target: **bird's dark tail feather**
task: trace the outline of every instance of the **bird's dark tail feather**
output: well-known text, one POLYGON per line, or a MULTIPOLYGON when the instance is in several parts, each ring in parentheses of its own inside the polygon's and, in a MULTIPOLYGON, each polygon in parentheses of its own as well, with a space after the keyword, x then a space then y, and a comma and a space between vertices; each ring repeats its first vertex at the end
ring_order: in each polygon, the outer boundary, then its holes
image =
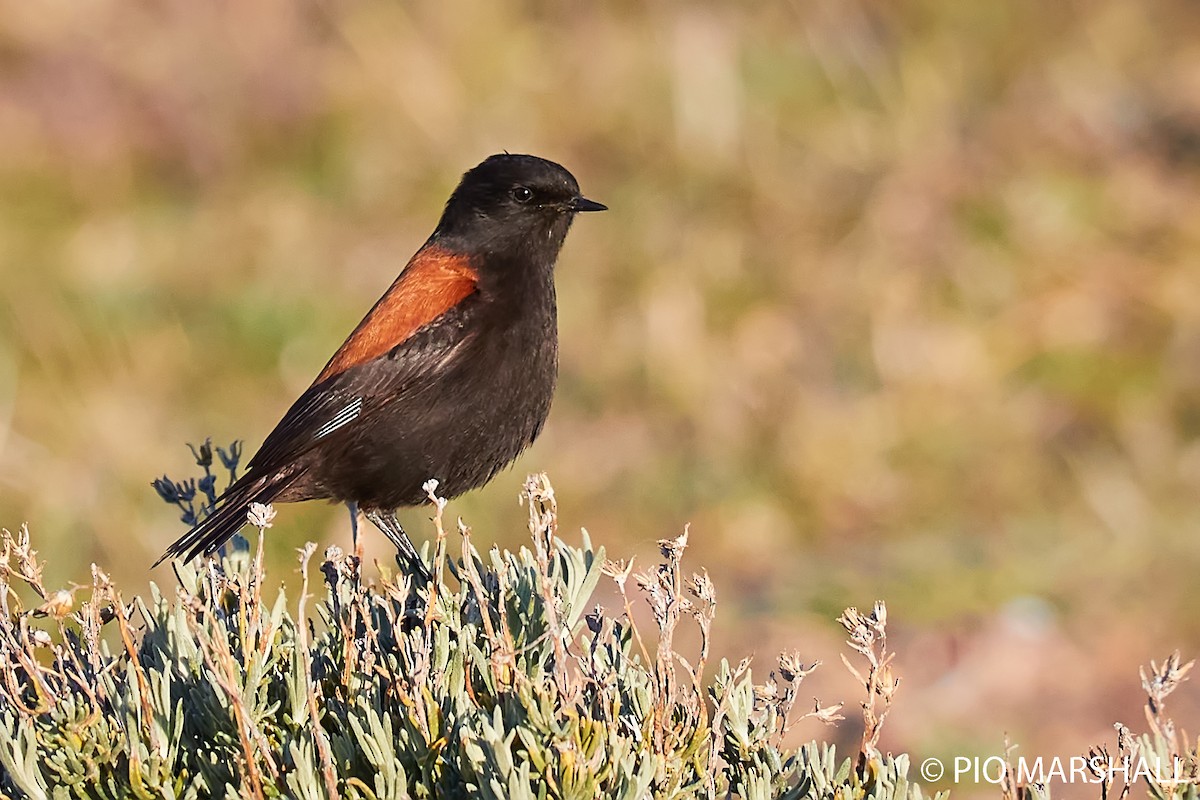
POLYGON ((187 562, 201 554, 210 555, 236 534, 247 522, 247 514, 252 503, 269 503, 279 496, 295 478, 294 475, 277 475, 250 481, 241 486, 241 480, 228 489, 217 501, 217 509, 172 544, 153 566, 157 566, 167 559, 180 558, 187 562))

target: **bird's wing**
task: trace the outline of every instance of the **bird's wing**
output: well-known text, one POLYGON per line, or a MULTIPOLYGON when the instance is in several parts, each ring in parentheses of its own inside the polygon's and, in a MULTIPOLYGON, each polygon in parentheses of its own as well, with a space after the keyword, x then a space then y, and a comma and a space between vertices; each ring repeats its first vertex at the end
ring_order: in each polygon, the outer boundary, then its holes
POLYGON ((326 365, 313 383, 318 384, 357 365, 364 364, 392 350, 425 326, 437 319, 477 290, 479 276, 468 257, 433 244, 426 244, 413 257, 394 283, 359 324, 326 365))
POLYGON ((461 321, 470 314, 476 292, 477 274, 465 258, 429 244, 417 253, 386 294, 380 299, 320 373, 312 386, 293 404, 246 467, 248 472, 264 473, 288 465, 332 435, 385 403, 400 402, 412 391, 428 384, 429 378, 447 370, 475 337, 461 321))

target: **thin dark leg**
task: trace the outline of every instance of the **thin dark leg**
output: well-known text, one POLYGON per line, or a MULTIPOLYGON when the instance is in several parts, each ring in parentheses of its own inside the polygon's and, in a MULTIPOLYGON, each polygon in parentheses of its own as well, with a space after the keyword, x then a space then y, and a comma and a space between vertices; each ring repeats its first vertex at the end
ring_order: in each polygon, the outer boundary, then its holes
POLYGON ((359 509, 357 503, 348 500, 346 504, 350 514, 352 531, 352 549, 357 555, 358 523, 359 509))
POLYGON ((407 566, 427 580, 431 580, 431 575, 419 555, 415 547, 400 524, 394 511, 386 511, 378 509, 369 509, 364 512, 364 516, 376 526, 396 547, 398 551, 397 561, 407 561, 407 566))

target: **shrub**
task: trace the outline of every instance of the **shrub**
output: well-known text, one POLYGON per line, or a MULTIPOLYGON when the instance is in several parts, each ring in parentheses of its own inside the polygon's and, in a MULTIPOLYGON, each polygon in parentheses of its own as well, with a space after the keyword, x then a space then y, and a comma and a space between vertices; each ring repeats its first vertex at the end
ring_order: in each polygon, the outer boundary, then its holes
POLYGON ((240 552, 193 567, 177 564, 180 586, 172 598, 152 586, 148 599, 127 600, 95 566, 90 588, 48 592, 26 530, 0 541, 0 787, 7 796, 50 797, 542 798, 847 797, 920 799, 921 790, 907 780, 908 759, 881 755, 874 745, 893 690, 882 603, 868 615, 849 610, 841 620, 867 664, 859 675, 868 691, 862 753, 839 760, 832 746, 814 742, 789 752, 782 736, 800 715, 837 720, 839 705, 793 714, 797 686, 814 667, 786 654, 768 680, 756 685, 748 660, 709 667, 708 635, 716 607, 714 588, 704 573, 686 579, 680 564, 688 535, 662 542, 663 562, 645 574, 606 560, 584 535, 578 548, 557 538, 554 493, 542 475, 525 485, 533 545, 518 552, 479 551, 460 522, 461 553, 451 559, 442 519, 444 501, 436 499, 431 583, 406 575, 365 579, 360 556, 329 547, 322 563, 323 597, 314 603, 309 584, 312 543, 299 552, 303 584, 293 616, 282 590, 272 601, 265 596, 261 532, 271 525, 269 507, 251 512, 261 531, 257 553, 240 552), (615 580, 626 607, 616 616, 589 604, 604 573, 615 580), (632 623, 629 579, 651 608, 657 629, 652 636, 632 623), (693 664, 672 647, 680 624, 698 624, 701 644, 693 664), (39 604, 22 605, 23 584, 39 596, 39 604))

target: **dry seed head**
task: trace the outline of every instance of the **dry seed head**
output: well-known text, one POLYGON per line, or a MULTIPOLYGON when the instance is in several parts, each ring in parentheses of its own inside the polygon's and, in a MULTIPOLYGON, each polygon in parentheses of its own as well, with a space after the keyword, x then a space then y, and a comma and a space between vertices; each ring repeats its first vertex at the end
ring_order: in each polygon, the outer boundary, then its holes
POLYGON ((1114 728, 1117 732, 1118 739, 1117 740, 1118 751, 1123 753, 1131 749, 1132 735, 1128 727, 1119 722, 1114 723, 1114 728))
POLYGON ((680 560, 683 552, 687 546, 690 526, 685 525, 683 532, 677 538, 659 540, 658 543, 663 557, 671 561, 676 562, 680 560))
POLYGON ((276 515, 276 511, 271 504, 256 503, 251 503, 247 516, 249 523, 261 531, 272 527, 273 521, 276 515))
POLYGON ((608 560, 605 561, 601 568, 603 574, 607 575, 615 581, 623 593, 633 568, 633 559, 627 562, 623 559, 618 561, 608 560))
POLYGON ((875 635, 873 630, 869 623, 868 618, 861 614, 856 607, 848 607, 837 620, 849 636, 852 644, 858 649, 869 648, 874 641, 875 635))
POLYGON ((657 576, 646 573, 639 573, 635 578, 639 586, 646 592, 650 606, 655 617, 660 623, 666 619, 669 597, 661 585, 657 576))
POLYGON ((42 569, 36 558, 38 552, 32 549, 27 525, 22 525, 15 538, 8 529, 3 529, 3 548, 0 552, 0 572, 14 574, 32 586, 37 587, 41 585, 42 569))
POLYGON ((876 677, 876 693, 889 702, 899 686, 899 679, 895 677, 889 665, 884 664, 877 670, 876 677))
POLYGON ((790 653, 780 653, 779 660, 780 675, 788 682, 794 682, 801 680, 814 671, 822 664, 819 660, 806 667, 803 663, 797 650, 790 653))
POLYGON ((1158 714, 1166 697, 1170 695, 1186 677, 1196 662, 1192 661, 1181 665, 1181 656, 1178 649, 1166 659, 1161 666, 1152 660, 1150 664, 1150 673, 1143 667, 1140 671, 1143 687, 1148 696, 1151 709, 1154 713, 1158 714))
POLYGON ((769 680, 761 685, 755 685, 752 689, 757 700, 762 701, 773 700, 779 696, 778 684, 773 680, 769 680))
POLYGON ((833 724, 844 719, 840 712, 843 707, 844 703, 836 703, 825 707, 821 707, 819 699, 814 698, 814 708, 811 714, 825 724, 833 724))
POLYGON ((111 581, 108 575, 94 563, 91 563, 91 569, 93 581, 93 586, 98 588, 102 587, 107 588, 111 586, 111 581))
POLYGON ((60 620, 70 614, 73 609, 74 596, 72 592, 65 590, 59 590, 50 594, 43 605, 39 607, 38 611, 45 614, 60 620))
POLYGON ((712 606, 716 604, 715 591, 715 586, 705 570, 704 572, 693 575, 690 591, 698 600, 707 605, 712 606))
POLYGON ((439 485, 439 480, 431 478, 424 483, 422 487, 428 498, 434 505, 438 514, 443 512, 447 504, 447 499, 437 496, 436 491, 439 485))

